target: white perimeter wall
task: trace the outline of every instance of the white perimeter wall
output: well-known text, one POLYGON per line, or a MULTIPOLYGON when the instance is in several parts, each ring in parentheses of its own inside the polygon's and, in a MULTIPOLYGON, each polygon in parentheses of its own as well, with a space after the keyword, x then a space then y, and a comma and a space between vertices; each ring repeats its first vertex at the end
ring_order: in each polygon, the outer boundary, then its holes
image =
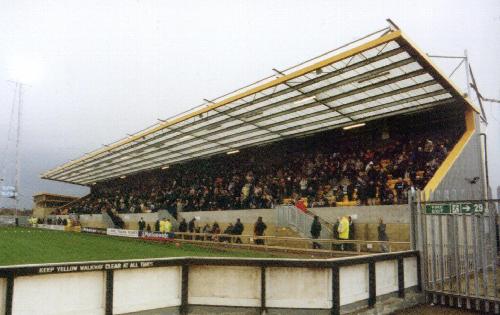
POLYGON ((105 304, 105 277, 103 272, 89 272, 85 273, 78 273, 58 274, 16 277, 14 283, 13 309, 12 313, 16 315, 30 315, 35 314, 39 315, 52 314, 70 314, 79 315, 104 314, 105 304))
POLYGON ((293 268, 272 267, 266 269, 266 306, 270 307, 285 308, 319 308, 324 309, 331 308, 332 304, 331 298, 332 296, 332 290, 331 269, 293 268))
POLYGON ((0 278, 0 314, 5 314, 5 307, 6 289, 6 279, 0 278))
POLYGON ((188 304, 201 305, 220 305, 233 306, 256 307, 260 307, 261 278, 260 267, 222 266, 189 266, 189 273, 188 296, 188 304))
POLYGON ((119 314, 133 312, 144 310, 172 307, 177 306, 181 304, 181 267, 160 267, 158 268, 127 270, 118 270, 114 272, 113 314, 119 314))
MULTIPOLYGON (((105 271, 69 273, 16 277, 14 283, 13 314, 104 314, 105 306, 105 271)), ((259 307, 261 303, 261 267, 190 265, 188 276, 188 305, 199 305, 259 307)), ((113 313, 120 314, 155 309, 181 306, 181 266, 114 270, 113 313)), ((332 275, 331 268, 308 268, 266 267, 266 306, 272 308, 326 309, 332 308, 332 275)), ((367 300, 369 295, 368 264, 339 267, 340 306, 367 300)), ((376 284, 376 292, 378 296, 398 291, 397 260, 375 262, 376 284)), ((417 264, 416 257, 404 258, 404 279, 406 288, 417 286, 417 264)), ((4 312, 5 303, 6 279, 0 279, 0 314, 4 312)))
POLYGON ((339 285, 340 295, 340 305, 345 305, 364 300, 368 299, 369 295, 368 264, 360 264, 362 265, 357 265, 339 268, 339 273, 340 281, 339 285))

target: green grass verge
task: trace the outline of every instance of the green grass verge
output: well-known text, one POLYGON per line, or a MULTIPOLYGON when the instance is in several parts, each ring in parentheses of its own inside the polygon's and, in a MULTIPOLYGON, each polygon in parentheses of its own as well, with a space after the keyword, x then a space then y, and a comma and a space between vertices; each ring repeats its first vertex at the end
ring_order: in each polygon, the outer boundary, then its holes
POLYGON ((91 234, 24 228, 0 227, 0 266, 20 264, 28 264, 85 261, 156 258, 177 257, 187 256, 220 257, 251 257, 255 258, 276 257, 276 255, 261 252, 238 249, 211 249, 183 243, 178 247, 172 243, 157 243, 125 238, 91 234))

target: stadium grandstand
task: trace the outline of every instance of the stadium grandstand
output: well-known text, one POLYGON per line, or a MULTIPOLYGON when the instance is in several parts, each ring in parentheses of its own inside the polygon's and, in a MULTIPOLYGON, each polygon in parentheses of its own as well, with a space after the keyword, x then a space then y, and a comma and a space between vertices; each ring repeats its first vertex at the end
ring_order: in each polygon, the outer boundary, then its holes
POLYGON ((90 195, 57 210, 56 214, 74 213, 93 214, 105 211, 116 213, 144 213, 167 210, 175 217, 177 212, 243 209, 264 209, 302 200, 308 208, 350 206, 406 204, 409 191, 421 190, 428 193, 454 188, 456 194, 463 190, 479 198, 484 191, 482 185, 470 185, 463 178, 474 178, 483 169, 478 138, 479 110, 399 29, 392 27, 366 36, 354 42, 286 70, 276 70, 274 75, 214 100, 208 100, 202 105, 172 118, 161 120, 155 125, 44 173, 41 178, 91 187, 90 195))
POLYGON ((0 218, 3 222, 0 265, 0 298, 0 313, 11 314, 218 314, 222 313, 289 314, 386 314, 424 302, 434 305, 449 306, 496 314, 500 312, 498 293, 498 221, 496 209, 500 200, 486 200, 487 176, 481 133, 482 106, 478 108, 389 19, 390 26, 286 70, 274 70, 274 75, 160 122, 42 174, 43 179, 88 186, 91 193, 79 199, 44 193, 34 197, 40 209, 23 224, 11 215, 0 218))

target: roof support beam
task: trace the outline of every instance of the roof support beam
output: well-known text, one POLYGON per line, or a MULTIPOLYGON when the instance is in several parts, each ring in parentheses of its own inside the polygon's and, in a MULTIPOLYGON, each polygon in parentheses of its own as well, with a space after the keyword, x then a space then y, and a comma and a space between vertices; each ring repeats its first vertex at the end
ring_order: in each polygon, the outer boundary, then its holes
MULTIPOLYGON (((441 90, 412 97, 376 106, 368 109, 364 109, 360 110, 350 113, 352 115, 357 115, 387 107, 391 107, 426 98, 441 95, 448 92, 444 90, 441 90)), ((287 121, 287 123, 294 122, 300 122, 301 120, 317 116, 317 117, 321 117, 321 115, 326 113, 330 111, 325 109, 325 111, 314 113, 300 117, 291 119, 287 121)), ((315 123, 330 122, 341 119, 343 117, 336 116, 321 120, 316 121, 315 123)), ((247 138, 244 140, 251 140, 255 139, 262 138, 262 135, 257 135, 252 137, 247 138)), ((278 122, 267 126, 269 128, 275 127, 282 124, 282 122, 278 122)), ((233 144, 237 144, 241 140, 237 140, 232 142, 225 143, 230 145, 233 144)), ((235 137, 240 136, 245 134, 247 132, 241 132, 234 135, 235 137)), ((301 124, 294 127, 299 128, 306 126, 310 124, 301 124)), ((203 150, 192 152, 190 154, 202 152, 203 150)))
MULTIPOLYGON (((338 111, 349 107, 358 105, 372 101, 390 96, 408 92, 416 89, 421 88, 435 84, 435 81, 431 80, 419 84, 407 87, 384 93, 363 99, 346 104, 335 107, 338 111)), ((120 164, 125 166, 130 165, 137 163, 133 160, 137 160, 150 154, 154 152, 159 152, 163 150, 167 150, 175 146, 177 144, 173 144, 163 149, 159 149, 136 156, 128 163, 120 164)), ((318 113, 314 113, 300 117, 291 119, 286 122, 291 122, 309 118, 313 117, 318 115, 318 113)), ((283 122, 280 122, 266 126, 266 128, 271 128, 283 124, 283 122)), ((333 100, 339 96, 334 96, 324 100, 329 102, 333 100)), ((206 135, 206 137, 219 132, 221 131, 215 131, 206 135)), ((179 151, 174 150, 170 150, 170 153, 179 153, 179 151)), ((330 111, 327 110, 320 112, 320 114, 327 113, 330 111)), ((413 73, 409 73, 403 76, 405 78, 413 73)), ((93 170, 89 170, 89 172, 95 171, 99 169, 99 167, 93 170)), ((106 169, 114 169, 113 167, 106 169)), ((421 70, 417 70, 417 72, 421 70)))
MULTIPOLYGON (((353 64, 348 65, 347 67, 343 68, 327 73, 320 77, 315 78, 300 84, 300 86, 296 86, 296 88, 302 88, 314 84, 323 80, 329 79, 336 76, 346 72, 354 70, 367 65, 371 63, 379 61, 396 55, 405 51, 401 48, 397 48, 383 53, 381 53, 375 56, 353 64)), ((258 102, 262 102, 272 98, 280 96, 289 93, 293 89, 286 89, 275 93, 247 102, 246 106, 252 105, 258 102)), ((223 111, 229 113, 238 110, 239 106, 237 107, 223 111)), ((54 168, 54 171, 64 171, 64 167, 59 170, 54 168)), ((58 173, 49 173, 46 174, 52 176, 58 173)), ((100 154, 91 158, 98 158, 102 155, 100 154)), ((101 153, 105 155, 110 151, 105 151, 101 153)), ((127 135, 132 137, 134 135, 127 135)), ((159 121, 168 122, 163 120, 159 121)))
MULTIPOLYGON (((410 57, 391 64, 367 72, 363 74, 357 75, 308 92, 297 91, 303 95, 303 96, 298 96, 292 97, 286 100, 280 101, 237 115, 229 115, 226 110, 223 112, 217 111, 219 114, 227 116, 234 119, 237 119, 245 123, 252 123, 247 120, 240 119, 241 117, 252 113, 261 112, 279 105, 289 103, 300 99, 305 96, 312 96, 331 89, 370 78, 380 74, 391 70, 414 62, 410 57)), ((198 131, 209 128, 214 125, 219 124, 219 122, 214 122, 216 123, 209 124, 184 134, 191 134, 198 131)), ((366 91, 367 87, 371 87, 375 88, 381 85, 369 85, 363 88, 366 90, 359 89, 351 91, 355 94, 358 91, 366 91)), ((317 102, 331 108, 324 100, 320 100, 317 102)), ((147 140, 152 141, 162 136, 159 135, 147 140)), ((171 140, 181 138, 182 134, 169 139, 171 140)), ((170 127, 170 128, 175 131, 181 133, 180 127, 174 129, 170 127)), ((240 105, 233 110, 238 110, 242 106, 247 106, 245 105, 240 105)), ((255 127, 262 129, 262 127, 254 124, 255 127)), ((61 172, 61 174, 69 172, 69 170, 61 172)), ((199 120, 193 124, 199 123, 203 120, 199 120)), ((290 89, 295 89, 295 87, 290 87, 290 89)), ((281 134, 277 133, 281 138, 281 134)), ((112 158, 108 158, 108 160, 112 160, 112 158)), ((212 118, 218 115, 213 115, 212 118)), ((301 106, 304 107, 309 104, 301 106)), ((287 113, 281 113, 282 115, 287 113)), ((207 100, 206 100, 208 102, 212 102, 207 100)), ((304 83, 310 82, 308 81, 304 83)), ((216 132, 222 131, 220 130, 216 132)))
MULTIPOLYGON (((369 117, 362 121, 368 121, 380 119, 380 118, 392 116, 403 113, 410 113, 419 111, 427 108, 431 108, 436 106, 448 104, 455 102, 455 99, 450 99, 446 100, 433 102, 416 106, 410 109, 404 109, 392 112, 376 115, 369 117)), ((308 131, 302 134, 302 135, 306 136, 312 134, 333 129, 330 127, 325 127, 308 131)), ((128 175, 145 171, 145 170, 141 168, 133 169, 127 174, 128 175)), ((347 123, 343 123, 335 126, 339 128, 353 123, 349 122, 347 123)), ((296 134, 285 135, 285 139, 296 137, 296 134)), ((98 181, 106 179, 108 177, 104 177, 100 178, 95 178, 94 181, 98 181)), ((266 141, 261 144, 262 145, 270 143, 274 141, 266 141)), ((116 172, 115 178, 119 176, 120 172, 116 172)), ((182 162, 188 162, 194 159, 188 159, 182 162)), ((214 155, 222 153, 222 152, 212 154, 214 155)), ((153 169, 155 167, 152 167, 147 170, 153 169)), ((252 143, 249 147, 254 146, 252 143)))
MULTIPOLYGON (((361 52, 367 51, 380 45, 394 40, 402 36, 401 31, 394 31, 377 38, 376 38, 351 49, 304 67, 296 70, 288 74, 284 77, 266 82, 258 86, 250 87, 240 92, 223 99, 216 104, 210 106, 197 108, 185 115, 173 118, 166 123, 157 125, 140 132, 132 138, 126 138, 111 144, 109 148, 102 148, 95 151, 90 155, 82 157, 73 162, 69 162, 57 168, 58 170, 67 168, 72 165, 87 161, 95 156, 127 144, 134 140, 154 133, 174 124, 181 123, 191 118, 210 111, 214 109, 242 99, 278 85, 285 81, 288 81, 336 62, 348 58, 361 52)), ((45 174, 50 174, 50 171, 45 174)))
MULTIPOLYGON (((326 107, 344 117, 352 121, 353 121, 353 119, 347 115, 345 115, 342 113, 338 111, 337 111, 331 106, 321 100, 316 98, 315 101, 315 102, 320 104, 326 107)), ((304 92, 299 89, 301 88, 297 88, 293 86, 287 82, 284 83, 284 84, 298 92, 302 95, 307 97, 311 93, 304 92)), ((273 70, 281 75, 284 75, 284 73, 274 68, 273 69, 273 70)))

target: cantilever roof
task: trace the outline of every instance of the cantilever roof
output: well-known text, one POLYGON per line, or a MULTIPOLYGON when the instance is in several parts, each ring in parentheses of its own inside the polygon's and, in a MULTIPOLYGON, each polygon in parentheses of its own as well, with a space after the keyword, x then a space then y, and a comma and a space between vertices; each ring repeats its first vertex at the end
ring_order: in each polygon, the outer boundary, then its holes
POLYGON ((354 48, 344 47, 342 52, 329 53, 282 72, 275 70, 277 74, 201 106, 181 115, 162 121, 151 127, 42 174, 42 178, 85 185, 155 168, 271 142, 330 129, 351 125, 378 118, 426 109, 451 103, 472 105, 444 75, 398 30, 387 30, 381 37, 376 33, 369 35, 362 44, 354 48))

